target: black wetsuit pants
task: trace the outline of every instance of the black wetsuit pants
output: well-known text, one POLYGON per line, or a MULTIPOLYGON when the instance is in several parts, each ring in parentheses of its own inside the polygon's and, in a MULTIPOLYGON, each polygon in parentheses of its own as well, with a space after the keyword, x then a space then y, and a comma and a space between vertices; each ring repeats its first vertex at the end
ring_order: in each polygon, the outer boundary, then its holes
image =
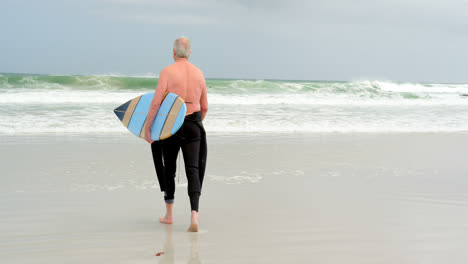
POLYGON ((176 166, 179 150, 182 149, 188 185, 188 193, 192 210, 198 211, 199 203, 199 198, 201 194, 201 185, 199 175, 199 165, 200 143, 202 132, 200 126, 196 123, 198 122, 190 120, 192 115, 200 115, 200 111, 186 117, 182 126, 178 132, 169 138, 162 141, 164 161, 164 173, 166 189, 164 198, 166 202, 171 203, 174 201, 175 186, 176 166))

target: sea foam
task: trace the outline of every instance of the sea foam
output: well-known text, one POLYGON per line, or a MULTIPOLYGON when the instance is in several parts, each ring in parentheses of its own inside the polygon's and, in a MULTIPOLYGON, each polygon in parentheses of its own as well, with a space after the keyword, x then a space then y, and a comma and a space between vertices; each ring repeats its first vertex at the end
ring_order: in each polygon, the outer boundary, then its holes
MULTIPOLYGON (((345 82, 257 80, 229 80, 207 79, 209 110, 205 123, 206 130, 210 133, 301 133, 332 132, 435 132, 468 131, 468 88, 468 84, 448 84, 398 83, 386 81, 365 81, 345 82)), ((0 78, 0 119, 0 134, 62 134, 67 133, 78 134, 130 134, 113 113, 113 109, 135 97, 144 93, 154 91, 158 79, 143 77, 107 76, 63 76, 3 74, 0 78)))

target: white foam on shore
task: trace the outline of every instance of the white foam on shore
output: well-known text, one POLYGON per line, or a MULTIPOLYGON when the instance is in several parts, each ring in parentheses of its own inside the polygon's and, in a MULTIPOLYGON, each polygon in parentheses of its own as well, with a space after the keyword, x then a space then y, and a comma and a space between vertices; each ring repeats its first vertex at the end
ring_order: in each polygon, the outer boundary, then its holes
POLYGON ((102 91, 74 90, 67 91, 61 90, 20 90, 16 89, 16 90, 0 93, 0 104, 12 104, 16 105, 20 104, 29 105, 27 104, 40 105, 47 105, 68 104, 85 105, 114 104, 117 106, 126 102, 142 94, 138 92, 124 92, 102 91))
POLYGON ((366 81, 362 83, 366 83, 371 86, 375 86, 379 88, 383 91, 394 92, 403 93, 401 92, 414 93, 447 93, 464 94, 468 93, 468 84, 429 84, 407 83, 399 83, 376 81, 366 81))
POLYGON ((222 182, 228 184, 233 184, 254 183, 258 183, 264 177, 259 173, 254 173, 252 174, 246 175, 246 174, 230 176, 210 175, 206 175, 212 180, 218 182, 222 182))
POLYGON ((360 106, 364 107, 381 106, 433 106, 441 105, 452 106, 456 106, 461 105, 468 106, 468 99, 457 94, 445 95, 427 95, 421 98, 415 98, 407 99, 399 95, 395 95, 391 97, 380 97, 376 98, 368 96, 366 97, 358 95, 334 94, 268 94, 238 95, 213 94, 209 96, 209 102, 213 105, 237 105, 241 106, 250 105, 270 105, 274 107, 289 105, 296 106, 360 106))
MULTIPOLYGON (((449 119, 445 123, 439 122, 431 123, 430 121, 414 123, 409 123, 405 120, 391 120, 374 122, 370 121, 363 123, 356 123, 352 120, 339 120, 333 123, 327 120, 319 119, 305 123, 285 120, 281 121, 273 120, 262 120, 262 122, 254 120, 244 120, 241 122, 232 122, 222 119, 213 119, 205 122, 205 128, 208 134, 212 133, 229 134, 245 134, 280 133, 290 134, 299 133, 353 133, 358 132, 362 133, 391 132, 412 132, 416 133, 427 132, 464 132, 468 131, 468 123, 455 123, 451 124, 449 119)), ((116 118, 109 114, 109 119, 91 119, 73 123, 69 123, 65 120, 56 119, 52 122, 48 120, 41 122, 37 119, 31 122, 26 119, 20 121, 8 118, 4 119, 4 124, 0 125, 0 135, 39 135, 43 134, 62 135, 84 135, 88 134, 105 135, 133 136, 116 118)))
MULTIPOLYGON (((245 94, 224 94, 210 93, 208 97, 210 105, 223 106, 221 105, 233 106, 237 105, 241 106, 246 105, 270 105, 274 107, 282 105, 301 106, 315 106, 319 105, 326 106, 338 106, 342 105, 370 107, 371 106, 424 106, 439 105, 454 106, 463 105, 468 106, 468 98, 461 96, 457 93, 425 94, 415 95, 415 98, 406 98, 399 94, 395 94, 386 96, 378 96, 358 94, 348 94, 320 93, 315 93, 245 94)), ((0 104, 15 105, 61 105, 59 104, 91 105, 112 104, 116 107, 142 94, 142 92, 134 91, 101 91, 79 90, 30 90, 16 89, 4 91, 0 93, 0 104)))
MULTIPOLYGON (((214 87, 208 87, 209 112, 204 126, 209 133, 253 133, 290 133, 367 132, 461 132, 468 131, 468 96, 460 96, 468 92, 468 84, 417 84, 374 81, 350 82, 312 82, 228 80, 213 81, 214 87)), ((113 113, 114 108, 147 91, 122 88, 109 88, 110 82, 106 77, 73 77, 81 84, 88 82, 96 87, 107 87, 102 89, 86 89, 82 87, 65 87, 66 81, 59 84, 51 82, 42 83, 37 77, 24 76, 20 83, 20 87, 11 87, 4 79, 0 85, 0 119, 0 135, 33 134, 112 134, 121 135, 130 134, 113 113)))

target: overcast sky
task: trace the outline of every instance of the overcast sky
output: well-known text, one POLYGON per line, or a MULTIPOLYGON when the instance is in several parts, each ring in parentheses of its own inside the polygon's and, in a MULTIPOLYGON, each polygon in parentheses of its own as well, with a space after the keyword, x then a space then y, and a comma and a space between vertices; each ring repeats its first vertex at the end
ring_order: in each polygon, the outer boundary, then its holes
POLYGON ((0 72, 60 74, 92 74, 157 75, 163 68, 172 62, 172 41, 183 34, 192 40, 192 62, 203 70, 207 78, 292 79, 315 80, 355 80, 372 79, 396 81, 468 83, 468 0, 298 0, 162 0, 0 0, 2 31, 0 45, 0 72))

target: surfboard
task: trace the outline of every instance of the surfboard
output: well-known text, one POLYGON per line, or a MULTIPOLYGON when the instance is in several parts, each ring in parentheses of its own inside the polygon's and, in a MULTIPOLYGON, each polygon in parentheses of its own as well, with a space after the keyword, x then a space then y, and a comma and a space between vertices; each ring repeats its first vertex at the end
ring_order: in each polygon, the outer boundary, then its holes
MULTIPOLYGON (((174 93, 167 93, 162 102, 151 128, 151 140, 156 141, 165 139, 175 134, 183 124, 186 112, 186 105, 183 99, 174 93)), ((146 125, 148 112, 155 93, 151 92, 138 96, 114 109, 114 112, 123 124, 128 130, 138 137, 145 139, 145 130, 143 129, 146 125)))

